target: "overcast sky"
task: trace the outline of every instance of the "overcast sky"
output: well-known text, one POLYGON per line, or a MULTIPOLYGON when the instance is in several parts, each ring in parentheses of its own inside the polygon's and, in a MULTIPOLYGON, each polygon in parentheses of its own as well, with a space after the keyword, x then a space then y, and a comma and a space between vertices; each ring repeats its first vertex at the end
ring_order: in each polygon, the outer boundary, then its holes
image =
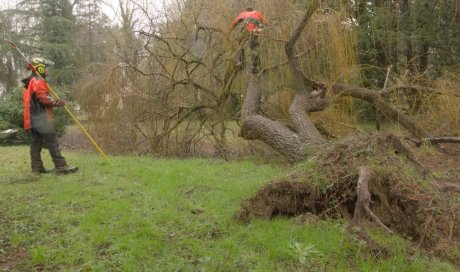
MULTIPOLYGON (((118 6, 119 0, 104 0, 103 3, 102 10, 107 16, 113 20, 117 21, 117 15, 119 14, 119 10, 118 6)), ((153 10, 161 10, 163 3, 169 4, 174 0, 133 0, 137 3, 142 4, 149 7, 153 7, 154 9, 149 11, 154 12, 153 10)), ((0 9, 11 8, 22 0, 0 0, 0 9)), ((126 1, 128 0, 123 0, 126 1)))
MULTIPOLYGON (((109 17, 113 18, 116 11, 111 7, 112 5, 117 6, 118 4, 118 0, 104 0, 105 3, 103 7, 103 12, 107 14, 109 17)), ((0 0, 0 9, 10 8, 15 6, 15 5, 21 1, 22 0, 0 0)))

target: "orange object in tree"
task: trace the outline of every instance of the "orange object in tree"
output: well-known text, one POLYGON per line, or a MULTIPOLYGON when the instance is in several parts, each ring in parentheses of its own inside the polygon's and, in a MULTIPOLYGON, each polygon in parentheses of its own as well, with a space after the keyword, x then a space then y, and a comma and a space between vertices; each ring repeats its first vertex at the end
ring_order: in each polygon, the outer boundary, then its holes
POLYGON ((248 9, 240 13, 233 21, 231 25, 231 29, 232 29, 237 25, 241 23, 246 23, 246 27, 249 32, 254 32, 256 31, 264 25, 268 24, 268 22, 259 11, 253 10, 252 8, 248 8, 248 9))

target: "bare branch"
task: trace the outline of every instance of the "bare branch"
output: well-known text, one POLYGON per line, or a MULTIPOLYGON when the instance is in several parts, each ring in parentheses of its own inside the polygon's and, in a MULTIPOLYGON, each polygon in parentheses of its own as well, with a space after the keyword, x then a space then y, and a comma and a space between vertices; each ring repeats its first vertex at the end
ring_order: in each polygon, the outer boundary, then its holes
POLYGON ((383 89, 384 91, 387 87, 389 79, 389 76, 392 69, 392 65, 390 65, 387 69, 387 71, 386 78, 384 84, 383 89))
POLYGON ((383 96, 384 96, 396 91, 414 91, 427 92, 433 94, 451 96, 460 97, 460 93, 459 91, 450 93, 446 92, 442 92, 435 89, 426 86, 412 85, 398 84, 391 87, 384 89, 383 89, 378 93, 383 96))
POLYGON ((313 0, 310 4, 307 10, 304 14, 300 22, 292 33, 288 41, 285 46, 285 50, 288 60, 291 65, 295 80, 295 85, 302 90, 307 90, 307 86, 311 88, 313 86, 312 82, 305 77, 298 64, 294 56, 294 48, 295 44, 298 40, 303 30, 306 26, 312 16, 319 6, 320 2, 319 0, 313 0))
POLYGON ((421 146, 419 145, 426 143, 436 144, 441 143, 460 143, 460 137, 432 137, 428 138, 423 138, 419 140, 421 141, 417 141, 417 145, 421 146))
MULTIPOLYGON (((332 92, 337 95, 344 95, 354 97, 365 101, 370 103, 375 106, 378 110, 384 114, 389 118, 399 123, 405 128, 412 134, 417 137, 421 138, 425 138, 429 136, 429 133, 412 118, 411 117, 400 112, 392 107, 381 98, 378 92, 370 90, 365 88, 353 86, 342 84, 334 84, 332 87, 332 92)), ((320 83, 316 83, 316 84, 325 86, 325 84, 320 83)))

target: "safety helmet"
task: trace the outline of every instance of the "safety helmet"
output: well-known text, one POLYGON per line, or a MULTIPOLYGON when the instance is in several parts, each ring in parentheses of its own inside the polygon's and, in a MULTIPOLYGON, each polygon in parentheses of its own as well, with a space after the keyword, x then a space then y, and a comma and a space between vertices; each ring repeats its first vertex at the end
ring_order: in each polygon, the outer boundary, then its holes
POLYGON ((32 59, 32 64, 36 71, 40 74, 44 74, 46 71, 46 67, 54 65, 54 62, 50 60, 39 57, 36 57, 32 59))

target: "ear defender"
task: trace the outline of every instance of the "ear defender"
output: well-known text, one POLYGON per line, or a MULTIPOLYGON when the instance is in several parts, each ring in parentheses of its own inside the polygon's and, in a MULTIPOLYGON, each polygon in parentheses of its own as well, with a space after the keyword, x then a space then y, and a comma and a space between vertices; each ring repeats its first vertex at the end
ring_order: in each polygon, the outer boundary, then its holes
POLYGON ((45 73, 46 69, 45 71, 45 66, 43 65, 37 65, 36 67, 36 71, 41 74, 45 73))
POLYGON ((36 72, 43 75, 46 73, 46 67, 54 65, 54 62, 51 61, 40 57, 35 57, 37 58, 33 58, 32 63, 36 72))

